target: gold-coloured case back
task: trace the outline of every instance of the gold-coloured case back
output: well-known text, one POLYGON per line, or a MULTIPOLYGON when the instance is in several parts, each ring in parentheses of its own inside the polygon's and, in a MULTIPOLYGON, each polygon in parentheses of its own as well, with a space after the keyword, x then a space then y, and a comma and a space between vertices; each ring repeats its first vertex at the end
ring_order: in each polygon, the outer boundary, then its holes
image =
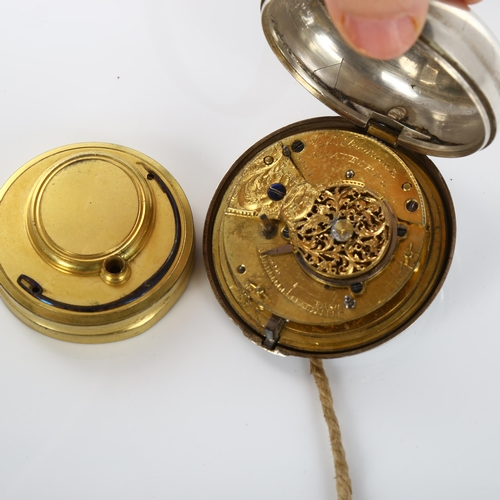
POLYGON ((0 247, 0 292, 8 307, 24 322, 40 332, 59 339, 83 343, 97 343, 125 339, 141 333, 157 321, 172 307, 187 285, 193 264, 194 236, 192 216, 186 197, 173 177, 154 160, 134 150, 120 146, 98 143, 84 143, 55 149, 35 158, 13 175, 0 192, 0 209, 3 243, 0 247))

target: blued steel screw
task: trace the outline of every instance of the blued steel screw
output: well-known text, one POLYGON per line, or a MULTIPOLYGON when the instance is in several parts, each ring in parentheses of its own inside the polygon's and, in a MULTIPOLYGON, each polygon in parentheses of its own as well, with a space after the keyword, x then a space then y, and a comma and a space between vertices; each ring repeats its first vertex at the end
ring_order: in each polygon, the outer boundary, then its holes
POLYGON ((397 228, 397 236, 400 237, 405 237, 407 233, 407 227, 403 225, 399 225, 397 228))
POLYGON ((299 140, 297 140, 293 142, 291 147, 293 152, 298 153, 302 152, 303 151, 305 146, 303 142, 299 140))
POLYGON ((419 206, 418 202, 416 200, 410 199, 412 200, 407 200, 405 207, 406 207, 407 211, 411 212, 415 212, 418 210, 419 206))
POLYGON ((274 201, 279 201, 283 199, 286 194, 286 188, 283 184, 279 183, 273 183, 269 188, 267 193, 269 198, 274 201))

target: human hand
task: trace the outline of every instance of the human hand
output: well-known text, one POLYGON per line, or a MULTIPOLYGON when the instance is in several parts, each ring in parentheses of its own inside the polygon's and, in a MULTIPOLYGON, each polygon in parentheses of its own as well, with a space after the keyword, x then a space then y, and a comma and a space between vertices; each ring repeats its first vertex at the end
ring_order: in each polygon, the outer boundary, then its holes
MULTIPOLYGON (((424 26, 430 0, 324 0, 334 24, 349 45, 359 52, 377 59, 390 59, 398 56, 406 52, 418 38, 424 26)), ((468 4, 477 3, 482 0, 454 0, 454 3, 462 4, 465 9, 468 4)))

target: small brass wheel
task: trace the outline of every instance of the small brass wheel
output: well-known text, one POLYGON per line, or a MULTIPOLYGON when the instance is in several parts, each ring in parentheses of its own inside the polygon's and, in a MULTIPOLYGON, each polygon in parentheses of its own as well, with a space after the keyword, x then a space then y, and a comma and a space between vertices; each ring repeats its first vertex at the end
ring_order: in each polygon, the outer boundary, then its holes
POLYGON ((455 230, 453 205, 444 181, 434 165, 424 156, 388 146, 341 118, 322 118, 291 125, 263 139, 238 160, 221 183, 212 201, 205 225, 204 246, 206 267, 214 292, 225 309, 252 341, 275 353, 322 357, 344 356, 373 347, 398 334, 419 316, 436 295, 447 273, 453 253, 455 230))

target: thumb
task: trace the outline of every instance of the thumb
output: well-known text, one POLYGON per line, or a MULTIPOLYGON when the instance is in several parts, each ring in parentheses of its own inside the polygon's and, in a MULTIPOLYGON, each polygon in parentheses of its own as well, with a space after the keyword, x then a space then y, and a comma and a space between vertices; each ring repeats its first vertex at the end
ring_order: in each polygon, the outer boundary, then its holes
POLYGON ((374 58, 383 59, 391 59, 404 53, 414 44, 423 28, 428 10, 429 0, 324 0, 333 22, 346 41, 357 51, 374 58))

